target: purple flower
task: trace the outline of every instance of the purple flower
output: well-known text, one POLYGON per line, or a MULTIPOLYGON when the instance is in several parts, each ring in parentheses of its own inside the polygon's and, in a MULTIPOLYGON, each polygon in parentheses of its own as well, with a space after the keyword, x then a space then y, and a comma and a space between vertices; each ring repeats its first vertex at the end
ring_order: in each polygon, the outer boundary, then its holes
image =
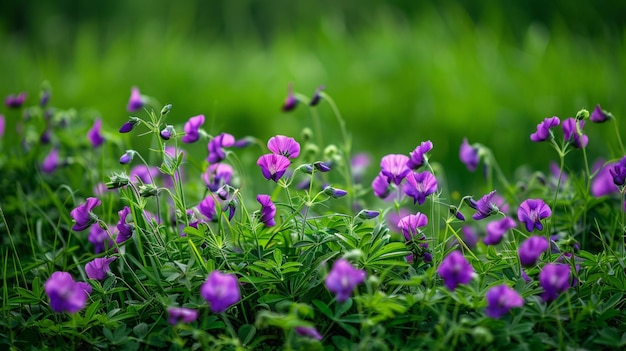
POLYGON ((357 215, 358 218, 365 219, 372 219, 377 217, 380 215, 380 211, 378 211, 363 209, 357 215))
POLYGON ((225 163, 215 163, 217 164, 212 164, 207 168, 206 172, 201 175, 208 189, 213 192, 217 191, 219 188, 225 184, 229 184, 232 178, 233 172, 233 167, 225 163))
POLYGON ((553 134, 550 129, 560 124, 560 119, 554 115, 554 117, 546 118, 540 123, 537 126, 537 131, 531 134, 530 139, 535 142, 539 142, 554 138, 553 134))
POLYGON ((358 153, 351 158, 352 175, 354 179, 355 183, 360 183, 365 173, 371 162, 371 158, 369 154, 365 153, 358 153))
POLYGON ((386 198, 390 193, 391 192, 390 188, 389 183, 386 176, 380 172, 377 177, 375 177, 372 183, 372 188, 375 196, 376 196, 382 199, 386 198))
POLYGON ((609 172, 612 178, 614 184, 618 187, 622 187, 626 182, 626 155, 620 161, 614 164, 609 168, 609 172))
POLYGON ((139 118, 135 117, 130 117, 129 120, 122 125, 119 130, 119 133, 127 133, 131 131, 141 120, 139 118))
POLYGON ((82 282, 75 282, 69 273, 58 271, 53 273, 45 283, 45 291, 49 298, 52 310, 58 313, 67 312, 74 313, 85 307, 88 295, 93 290, 89 284, 82 282))
POLYGON ((326 186, 323 190, 324 193, 329 196, 335 198, 340 198, 347 195, 347 191, 342 189, 335 188, 331 186, 326 186))
POLYGON ((365 271, 354 268, 346 259, 342 258, 335 261, 331 270, 325 280, 325 284, 330 292, 334 293, 338 302, 343 302, 347 300, 356 286, 364 281, 366 277, 365 271))
POLYGON ((423 165, 426 159, 425 154, 431 150, 432 150, 433 146, 432 142, 430 140, 422 142, 414 151, 410 153, 410 157, 407 163, 407 167, 413 170, 417 169, 423 165))
POLYGON ((131 92, 131 94, 128 102, 127 107, 128 112, 135 112, 141 109, 144 105, 144 101, 138 88, 136 87, 132 87, 131 92))
POLYGON ((101 132, 102 121, 99 118, 94 121, 94 125, 93 126, 88 132, 87 136, 93 147, 98 147, 103 144, 103 143, 105 139, 102 137, 101 132))
POLYGON ((75 223, 72 228, 72 230, 77 231, 81 231, 88 228, 92 224, 95 222, 96 216, 91 211, 102 203, 99 199, 92 197, 88 197, 86 201, 75 208, 70 212, 71 217, 74 219, 75 223))
POLYGON ((282 111, 287 112, 292 110, 295 109, 299 101, 295 96, 292 89, 292 85, 291 82, 288 86, 288 94, 284 102, 282 107, 282 111))
POLYGON ((461 160, 471 172, 475 171, 478 165, 480 158, 479 152, 479 148, 473 146, 469 144, 467 138, 464 138, 460 148, 459 156, 461 160))
POLYGON ((499 212, 499 209, 496 203, 495 197, 496 193, 495 189, 489 193, 485 195, 477 201, 471 199, 467 202, 470 207, 478 211, 471 217, 476 220, 480 220, 499 212))
POLYGON ((427 216, 419 212, 415 214, 410 214, 401 218, 397 223, 397 227, 400 229, 404 236, 406 241, 408 241, 419 234, 421 234, 421 230, 419 228, 426 226, 428 224, 428 220, 427 216))
POLYGON ((400 220, 405 217, 411 214, 407 209, 401 208, 400 208, 398 212, 392 211, 394 212, 388 212, 386 218, 387 224, 390 230, 396 232, 401 232, 402 230, 398 225, 400 220))
POLYGON ((479 240, 479 236, 474 228, 468 225, 464 225, 461 229, 463 235, 463 239, 466 244, 469 248, 474 248, 478 242, 479 240))
POLYGON ((409 159, 407 156, 399 154, 390 154, 383 157, 380 163, 381 169, 381 173, 386 177, 389 184, 393 182, 394 184, 399 185, 402 181, 411 171, 406 165, 409 159))
POLYGON ((487 245, 494 245, 498 244, 501 240, 503 236, 508 230, 516 227, 517 223, 513 219, 509 217, 505 217, 505 218, 491 222, 486 225, 486 236, 483 241, 487 245))
POLYGON ((120 164, 127 164, 131 162, 134 157, 135 151, 133 150, 127 150, 120 158, 119 160, 120 164))
POLYGON ((299 156, 300 150, 300 145, 292 138, 286 136, 280 135, 276 135, 268 140, 267 146, 270 151, 275 154, 279 154, 288 158, 295 158, 299 156))
POLYGON ((116 226, 118 233, 116 240, 118 244, 122 243, 127 240, 132 236, 133 232, 133 225, 127 223, 127 218, 131 213, 131 209, 126 205, 123 209, 118 212, 119 220, 116 226))
POLYGON ((109 264, 117 258, 115 256, 110 258, 96 258, 88 263, 85 267, 85 271, 88 278, 101 281, 105 279, 108 271, 110 271, 109 264))
POLYGON ((526 266, 531 266, 535 264, 539 258, 542 253, 548 250, 549 245, 547 239, 542 236, 531 236, 525 240, 521 243, 518 249, 518 253, 521 265, 526 266))
POLYGON ((261 213, 260 221, 268 227, 272 227, 276 224, 274 219, 276 212, 276 208, 275 204, 271 201, 270 196, 265 194, 259 194, 256 198, 261 205, 262 206, 261 213))
POLYGON ((5 123, 6 123, 4 115, 0 114, 0 138, 3 137, 5 130, 5 123))
POLYGON ((184 125, 184 129, 185 135, 181 139, 182 142, 187 143, 192 143, 198 140, 200 135, 199 134, 199 130, 200 126, 204 123, 205 119, 205 115, 199 115, 190 118, 184 125))
POLYGON ((605 122, 613 118, 612 114, 608 112, 603 110, 599 104, 598 103, 590 116, 590 119, 592 122, 599 123, 605 122))
POLYGON ((129 177, 131 181, 140 181, 145 184, 149 184, 153 183, 154 179, 159 175, 159 169, 156 167, 151 167, 141 164, 132 168, 129 173, 129 177))
POLYGON ((22 92, 17 95, 17 96, 13 94, 8 95, 5 99, 5 105, 9 108, 18 108, 22 106, 26 99, 26 92, 22 92))
POLYGON ((575 118, 569 118, 564 120, 562 125, 564 136, 564 140, 570 143, 577 148, 583 148, 587 146, 588 142, 588 137, 581 133, 584 125, 584 120, 578 121, 578 129, 577 127, 575 118), (580 129, 581 134, 578 133, 580 129))
POLYGON ((437 180, 435 176, 431 173, 427 171, 419 173, 410 172, 406 177, 406 182, 403 187, 405 194, 413 198, 415 203, 422 205, 425 201, 426 197, 433 193, 437 191, 437 180))
POLYGON ((221 133, 210 140, 207 147, 208 149, 208 154, 207 161, 211 164, 219 162, 226 158, 225 150, 224 152, 223 148, 233 146, 235 142, 234 138, 231 134, 225 133, 221 133))
POLYGON ((498 285, 489 289, 486 294, 487 305, 486 315, 492 318, 499 318, 508 313, 511 308, 523 306, 523 299, 517 292, 506 285, 498 285))
POLYGON ((179 323, 189 323, 193 322, 197 319, 198 315, 197 310, 192 309, 188 308, 178 307, 167 307, 168 317, 168 323, 171 325, 175 325, 179 323))
POLYGON ((550 217, 551 213, 551 209, 543 200, 539 199, 528 199, 523 201, 518 210, 518 217, 519 221, 525 223, 527 231, 531 232, 535 229, 542 231, 543 227, 541 220, 550 217))
POLYGON ((322 97, 321 92, 325 87, 324 85, 320 85, 315 91, 314 94, 309 103, 309 106, 314 106, 318 105, 321 100, 322 97))
POLYGON ((475 274, 473 267, 471 265, 459 251, 453 251, 445 257, 437 271, 443 280, 447 288, 452 291, 460 284, 465 284, 469 283, 475 274))
POLYGON ((239 287, 238 281, 235 275, 221 272, 215 270, 209 274, 207 281, 201 285, 200 294, 210 305, 211 310, 215 313, 220 313, 225 311, 231 306, 239 301, 241 297, 239 287))
POLYGON ((94 251, 96 255, 106 250, 106 242, 108 238, 109 247, 113 246, 112 245, 112 241, 107 231, 96 224, 91 224, 90 231, 88 237, 88 241, 94 245, 94 251))
POLYGON ((162 139, 167 141, 168 140, 171 138, 175 131, 172 125, 168 125, 163 129, 161 130, 159 134, 162 139))
POLYGON ((303 336, 312 338, 318 340, 322 340, 323 336, 315 329, 317 328, 311 327, 310 327, 299 326, 295 327, 295 332, 300 335, 303 336))
POLYGON ((613 193, 619 192, 618 188, 613 181, 613 178, 609 169, 616 165, 616 163, 612 163, 605 165, 603 160, 597 160, 592 167, 592 169, 595 174, 592 179, 591 184, 591 192, 594 197, 599 197, 613 193))
POLYGON ((559 294, 567 290, 570 286, 570 267, 566 264, 558 264, 548 263, 543 268, 539 274, 539 280, 540 284, 544 290, 542 297, 543 301, 550 301, 556 299, 559 294))
POLYGON ((198 212, 210 220, 212 220, 216 218, 216 209, 215 200, 214 200, 212 195, 210 194, 204 198, 197 206, 198 212))
POLYGON ((290 162, 288 158, 284 156, 275 154, 265 154, 258 158, 257 163, 261 168, 263 176, 267 179, 276 182, 283 176, 290 164, 290 162))
POLYGON ((326 172, 328 172, 332 170, 332 164, 329 162, 315 161, 317 162, 314 162, 313 166, 317 171, 325 173, 326 172))
POLYGON ((42 163, 41 168, 43 172, 49 174, 55 171, 59 164, 59 154, 57 149, 56 148, 52 148, 48 154, 44 159, 42 163))

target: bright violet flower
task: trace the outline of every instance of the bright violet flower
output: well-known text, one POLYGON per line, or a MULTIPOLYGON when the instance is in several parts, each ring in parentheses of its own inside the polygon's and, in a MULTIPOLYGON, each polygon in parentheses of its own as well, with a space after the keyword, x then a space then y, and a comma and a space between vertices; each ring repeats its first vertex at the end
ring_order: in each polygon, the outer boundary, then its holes
POLYGON ((551 301, 557 298, 559 294, 569 289, 570 285, 570 267, 566 264, 559 264, 549 263, 544 266, 539 274, 539 280, 540 284, 544 290, 542 294, 543 301, 551 301))
POLYGON ((98 147, 103 144, 103 142, 106 140, 102 137, 101 132, 102 120, 99 118, 94 121, 94 125, 93 126, 88 132, 87 136, 93 147, 98 147))
POLYGON ((309 103, 309 106, 314 106, 318 105, 321 100, 322 96, 321 97, 321 92, 325 87, 324 85, 320 85, 315 91, 314 94, 309 103))
POLYGON ((188 308, 178 307, 167 307, 168 317, 168 323, 171 325, 175 325, 179 323, 189 323, 193 322, 197 319, 198 315, 197 310, 192 309, 188 308))
POLYGON ((466 166, 470 172, 475 171, 478 165, 480 158, 479 152, 479 148, 473 146, 469 144, 467 138, 464 138, 462 143, 460 147, 459 155, 460 159, 466 166))
MULTIPOLYGON (((583 148, 587 146, 588 142, 588 137, 583 134, 579 134, 576 125, 576 118, 569 118, 564 120, 562 125, 564 136, 564 140, 570 143, 577 148, 583 148)), ((580 120, 578 123, 578 129, 582 132, 584 125, 584 120, 580 120)))
POLYGON ((405 195, 412 197, 414 200, 414 204, 422 205, 425 201, 426 197, 436 192, 437 190, 437 180, 435 176, 431 173, 426 171, 419 173, 410 172, 406 177, 406 181, 403 187, 405 195))
POLYGON ((486 315, 492 318, 499 318, 508 313, 511 308, 522 307, 524 302, 521 296, 514 290, 506 285, 498 285, 489 289, 486 294, 487 305, 486 315))
POLYGON ((626 155, 621 160, 613 165, 609 168, 609 172, 612 178, 614 184, 618 187, 623 187, 626 182, 626 155))
POLYGON ((444 283, 449 290, 454 291, 459 284, 468 284, 474 276, 475 272, 472 266, 465 258, 461 252, 457 251, 453 251, 445 257, 437 271, 438 273, 444 281, 444 283))
POLYGON ((386 177, 389 184, 393 182, 394 184, 399 185, 402 181, 411 171, 406 165, 409 160, 407 156, 399 154, 390 154, 383 157, 380 163, 381 169, 381 173, 386 177))
POLYGON ((554 117, 546 118, 540 123, 537 126, 537 131, 531 134, 530 139, 535 142, 539 142, 554 138, 551 128, 560 125, 560 119, 554 115, 554 117))
POLYGON ((325 280, 325 284, 330 292, 334 293, 338 302, 343 302, 347 300, 356 286, 364 281, 366 277, 365 271, 354 268, 346 259, 342 258, 335 261, 331 270, 325 280))
POLYGON ((198 140, 200 136, 199 131, 200 126, 204 123, 205 119, 205 115, 199 115, 190 118, 184 125, 184 129, 185 135, 181 139, 182 142, 187 143, 192 143, 198 140))
POLYGON ((158 167, 149 167, 143 164, 141 164, 132 168, 129 173, 129 177, 131 181, 136 181, 138 180, 145 184, 153 184, 154 180, 160 173, 158 167))
POLYGON ((85 267, 85 271, 88 278, 101 281, 106 278, 107 274, 110 270, 109 264, 117 258, 115 257, 111 257, 109 258, 96 258, 88 263, 85 267))
POLYGON ((503 235, 509 230, 516 227, 517 223, 513 219, 509 217, 505 217, 505 218, 491 222, 486 225, 486 236, 483 241, 487 245, 495 245, 499 243, 502 239, 503 235))
POLYGON ((94 251, 96 255, 106 250, 106 243, 108 239, 109 248, 114 245, 106 230, 102 228, 96 224, 92 224, 90 228, 90 232, 88 236, 88 241, 94 245, 94 251))
POLYGON ((208 155, 207 160, 210 164, 217 163, 225 159, 226 157, 225 151, 222 149, 228 147, 233 146, 235 142, 235 138, 231 134, 225 133, 221 133, 210 140, 207 147, 208 149, 208 155))
POLYGON ((256 199, 262 205, 260 220, 263 223, 268 227, 272 227, 276 224, 274 219, 276 212, 276 208, 275 204, 271 201, 270 196, 265 194, 259 194, 256 199))
POLYGON ((287 112, 295 109, 299 101, 293 93, 292 85, 291 82, 288 86, 288 94, 284 102, 282 107, 282 111, 287 112))
POLYGON ((284 156, 275 154, 265 154, 260 157, 257 161, 257 165, 261 167, 262 173, 265 178, 269 180, 276 182, 282 177, 288 168, 290 164, 290 162, 288 158, 284 156))
POLYGON ((127 107, 128 112, 135 112, 141 109, 144 105, 144 99, 143 99, 139 90, 137 87, 132 87, 131 92, 131 94, 128 102, 127 107))
POLYGON ((300 335, 303 336, 322 341, 323 337, 316 329, 317 328, 311 327, 310 327, 299 326, 295 327, 295 332, 300 335))
POLYGON ((425 154, 431 150, 432 150, 433 146, 432 142, 429 139, 428 141, 422 142, 414 151, 410 153, 410 157, 408 161, 407 160, 407 165, 410 169, 415 170, 422 166, 425 162, 427 158, 426 158, 425 154))
POLYGON ((398 212, 394 211, 391 211, 387 213, 386 220, 388 228, 392 231, 397 232, 402 232, 402 230, 398 225, 400 220, 405 217, 411 214, 408 210, 404 208, 400 208, 398 212))
POLYGON ((276 135, 268 140, 267 147, 272 153, 277 154, 284 156, 288 158, 296 158, 300 153, 300 145, 292 138, 286 136, 280 135, 276 135))
POLYGON ((543 252, 547 251, 549 247, 548 241, 545 237, 541 236, 531 236, 525 240, 521 243, 518 249, 518 253, 521 265, 526 266, 531 266, 535 264, 543 252))
POLYGON ((92 224, 95 222, 95 218, 98 218, 92 212, 95 207, 101 205, 101 201, 99 199, 92 197, 88 197, 86 201, 75 208, 70 212, 71 217, 74 219, 75 223, 72 228, 72 230, 77 231, 81 231, 88 228, 92 224))
POLYGON ((543 200, 539 199, 528 199, 523 201, 518 210, 518 217, 519 221, 525 223, 527 231, 531 232, 535 229, 542 231, 543 227, 541 220, 547 218, 551 216, 551 209, 543 200))
POLYGON ((489 193, 485 195, 477 201, 471 199, 466 202, 468 205, 478 211, 471 217, 476 220, 480 220, 499 212, 499 209, 496 203, 496 199, 494 199, 496 194, 495 189, 489 193))
POLYGON ((595 108, 592 112, 590 116, 590 120, 593 122, 598 123, 606 122, 614 117, 608 112, 602 109, 600 105, 598 103, 595 108))
POLYGON ((377 177, 375 177, 372 183, 372 188, 375 196, 376 196, 382 199, 386 198, 390 193, 391 192, 390 188, 389 183, 386 176, 381 173, 379 173, 377 177))
POLYGON ((52 310, 58 313, 67 312, 74 313, 84 308, 87 301, 88 294, 93 290, 89 284, 82 282, 75 282, 69 273, 58 271, 52 274, 45 284, 45 291, 49 298, 52 310))
POLYGON ((17 95, 17 96, 13 94, 8 95, 5 99, 5 105, 9 108, 18 108, 22 106, 26 99, 26 92, 22 92, 17 95))
POLYGON ((127 205, 123 209, 118 212, 119 220, 116 226, 117 230, 118 230, 118 234, 115 241, 119 244, 124 242, 132 236, 133 232, 133 225, 127 223, 127 217, 131 214, 131 210, 127 205))
POLYGON ((215 270, 209 274, 207 281, 201 286, 200 295, 209 303, 211 310, 215 313, 220 313, 226 311, 231 306, 239 301, 241 297, 239 288, 239 284, 236 276, 232 274, 224 273, 215 270))
POLYGON ((49 174, 54 172, 58 166, 59 164, 59 154, 57 149, 56 148, 52 148, 48 154, 44 159, 42 163, 41 168, 43 172, 49 174))
POLYGON ((197 206, 198 212, 210 220, 212 220, 216 219, 216 209, 215 200, 214 200, 212 195, 210 194, 204 198, 197 206))
POLYGON ((419 212, 415 214, 410 214, 401 218, 397 223, 397 227, 400 229, 404 236, 406 241, 408 241, 419 234, 421 234, 421 230, 418 228, 424 227, 428 224, 428 220, 427 216, 419 212))
POLYGON ((339 198, 343 197, 347 195, 347 191, 342 189, 335 188, 331 186, 326 186, 323 190, 325 194, 331 197, 335 198, 339 198))
POLYGON ((215 164, 211 164, 207 169, 202 175, 202 179, 203 179, 208 189, 213 192, 217 191, 219 188, 225 184, 229 184, 232 178, 233 172, 233 168, 229 164, 223 163, 217 163, 215 164))

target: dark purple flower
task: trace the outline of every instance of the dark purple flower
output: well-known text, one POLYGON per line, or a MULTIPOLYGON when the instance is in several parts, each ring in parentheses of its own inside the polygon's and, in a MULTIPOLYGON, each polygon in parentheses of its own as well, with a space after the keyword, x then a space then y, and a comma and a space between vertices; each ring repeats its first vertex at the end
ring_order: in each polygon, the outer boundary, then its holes
POLYGON ((491 222, 486 225, 486 236, 483 241, 487 245, 494 245, 498 244, 501 240, 504 234, 509 230, 516 227, 517 223, 513 219, 509 217, 505 217, 505 218, 491 222))
POLYGON ((41 141, 39 142, 43 145, 49 144, 51 140, 51 129, 48 125, 42 133, 39 140, 41 141))
POLYGON ((472 266, 465 258, 461 252, 457 251, 453 251, 445 257, 437 271, 443 280, 447 288, 452 291, 460 284, 468 284, 474 276, 475 272, 472 266))
POLYGON ((167 141, 168 140, 171 138, 175 131, 172 125, 167 125, 165 128, 160 131, 160 136, 162 139, 167 141))
POLYGON ((535 264, 539 258, 542 253, 548 250, 549 245, 547 239, 542 236, 531 236, 525 240, 521 243, 518 249, 518 253, 521 265, 526 266, 531 266, 535 264))
POLYGON ((131 162, 134 157, 135 153, 135 151, 133 150, 127 150, 120 158, 119 160, 120 164, 127 164, 131 162))
POLYGON ((207 147, 208 149, 208 154, 207 161, 211 164, 219 162, 226 158, 225 150, 224 152, 223 148, 233 146, 235 142, 234 138, 231 134, 225 133, 221 133, 210 140, 207 147))
POLYGON ((55 171, 59 164, 59 154, 57 149, 56 148, 52 148, 48 154, 44 159, 42 163, 41 168, 43 172, 49 174, 55 171))
POLYGON ((295 158, 299 156, 300 150, 300 145, 292 138, 286 136, 280 135, 276 135, 268 140, 267 146, 270 151, 275 154, 279 154, 288 158, 295 158))
POLYGON ((390 193, 391 192, 390 185, 388 181, 386 176, 381 173, 383 172, 379 173, 377 177, 375 177, 372 183, 372 190, 373 188, 374 195, 382 199, 386 198, 390 193))
POLYGON ((616 163, 612 163, 604 165, 604 160, 597 160, 592 167, 592 169, 595 174, 592 179, 591 184, 591 192, 593 196, 598 197, 610 194, 619 192, 619 188, 614 184, 610 169, 617 164, 616 163))
POLYGON ((365 219, 372 219, 377 217, 380 215, 380 211, 378 211, 363 209, 357 215, 358 218, 365 219))
POLYGON ((88 241, 94 245, 94 251, 96 255, 106 250, 107 238, 109 247, 113 246, 112 240, 106 230, 102 228, 97 224, 92 224, 90 228, 90 232, 88 236, 88 241))
POLYGON ((469 144, 467 138, 464 138, 462 143, 460 147, 459 155, 460 159, 466 166, 471 172, 475 171, 478 165, 480 158, 479 152, 479 148, 473 146, 469 144))
POLYGON ((199 115, 192 117, 185 123, 184 128, 185 135, 181 139, 182 142, 187 143, 192 143, 198 140, 200 136, 199 131, 200 126, 204 123, 205 119, 205 115, 199 115))
POLYGON ((232 274, 224 273, 215 270, 210 273, 206 282, 201 286, 200 295, 209 303, 211 310, 215 313, 220 313, 226 311, 231 306, 239 301, 241 297, 239 288, 239 284, 236 276, 232 274))
POLYGON ((261 205, 262 206, 261 211, 260 221, 268 227, 272 227, 276 224, 274 218, 276 214, 276 206, 271 200, 270 196, 265 194, 259 194, 256 198, 261 205))
POLYGON ((93 126, 88 132, 87 136, 93 147, 98 147, 103 144, 103 142, 106 140, 102 137, 101 132, 102 120, 99 118, 94 121, 94 125, 93 126))
POLYGON ((499 209, 496 203, 495 194, 496 196, 496 191, 494 190, 489 193, 485 195, 477 201, 470 199, 467 202, 468 205, 478 211, 471 217, 476 220, 480 220, 499 212, 499 209))
POLYGON ((562 125, 564 136, 564 140, 570 143, 577 148, 583 148, 587 146, 588 142, 588 137, 581 133, 584 126, 584 120, 578 121, 578 129, 576 122, 577 122, 575 118, 569 118, 564 120, 562 125))
POLYGON ((356 286, 364 281, 366 277, 365 271, 354 268, 346 259, 340 258, 334 262, 333 266, 325 281, 326 286, 330 292, 334 293, 338 302, 343 302, 347 300, 356 286))
POLYGON ((422 142, 414 151, 410 153, 410 157, 407 163, 407 167, 413 170, 417 169, 423 165, 426 159, 425 154, 431 150, 432 150, 433 146, 432 142, 430 140, 422 142))
POLYGON ((605 122, 613 118, 612 114, 602 109, 600 105, 598 103, 590 116, 590 119, 592 122, 599 123, 605 122))
POLYGON ((212 195, 210 194, 204 198, 197 206, 198 212, 210 220, 214 220, 216 217, 216 209, 215 200, 214 200, 212 195))
POLYGON ((528 199, 523 201, 518 210, 518 217, 519 221, 525 223, 527 231, 531 232, 535 229, 542 231, 543 227, 541 220, 550 217, 551 213, 551 209, 543 200, 539 199, 528 199))
POLYGON ((412 197, 414 200, 414 204, 422 205, 425 201, 426 197, 436 192, 437 190, 437 180, 435 176, 431 173, 426 171, 419 173, 410 172, 406 177, 406 181, 403 187, 405 195, 412 197))
POLYGON ((320 85, 315 91, 314 94, 309 103, 309 106, 314 106, 318 105, 321 100, 322 97, 321 92, 325 87, 324 85, 320 85))
POLYGON ((144 105, 144 99, 143 99, 139 90, 137 87, 132 87, 131 92, 131 94, 128 102, 127 107, 128 112, 135 112, 141 109, 144 105))
POLYGON ((539 274, 539 280, 540 284, 544 290, 542 294, 543 301, 550 301, 556 299, 559 294, 569 289, 570 285, 570 266, 566 264, 559 264, 549 263, 544 266, 539 274))
POLYGON ((217 191, 219 188, 225 184, 229 184, 232 178, 233 172, 233 167, 225 163, 217 163, 215 164, 211 164, 207 169, 202 175, 202 177, 208 189, 213 192, 217 191))
POLYGON ((620 161, 614 164, 609 167, 609 172, 612 178, 614 184, 618 187, 623 187, 626 182, 626 155, 620 161))
POLYGON ((408 241, 419 234, 421 234, 421 230, 418 228, 424 227, 428 224, 428 220, 427 216, 419 212, 415 214, 410 214, 401 218, 397 223, 397 227, 400 229, 404 236, 406 241, 408 241))
POLYGON ((283 176, 290 164, 290 162, 288 158, 284 156, 276 154, 265 154, 260 157, 257 161, 257 165, 261 167, 262 173, 265 178, 269 180, 276 182, 283 176))
POLYGON ((175 325, 179 323, 189 323, 193 322, 197 319, 198 315, 197 310, 192 309, 188 308, 178 307, 167 307, 168 317, 168 323, 171 325, 175 325))
POLYGON ((72 228, 72 230, 77 231, 81 231, 88 228, 92 224, 94 223, 97 217, 92 212, 95 207, 100 205, 101 201, 99 199, 92 197, 88 197, 86 201, 75 208, 70 212, 71 217, 74 219, 75 223, 72 228))
POLYGON ((295 327, 295 332, 300 335, 303 336, 322 341, 323 337, 316 329, 317 328, 311 327, 310 327, 299 326, 295 327))
POLYGON ((553 134, 550 129, 560 124, 560 119, 555 116, 549 118, 545 118, 542 122, 537 125, 537 131, 531 134, 530 139, 535 142, 539 142, 554 138, 553 134))
POLYGON ((116 240, 118 244, 122 243, 127 240, 132 236, 133 232, 133 225, 127 223, 127 218, 131 213, 131 209, 126 205, 122 210, 118 211, 119 220, 116 226, 118 233, 116 240))
POLYGON ((511 308, 522 307, 524 302, 521 296, 514 290, 506 285, 498 285, 489 289, 486 294, 487 305, 486 315, 492 318, 499 318, 508 313, 511 308))
POLYGON ((323 191, 325 194, 334 198, 340 198, 347 195, 347 191, 342 189, 335 188, 331 186, 326 186, 323 190, 323 191))
POLYGON ((39 104, 41 108, 45 107, 48 103, 50 99, 51 95, 51 92, 49 88, 43 88, 40 93, 40 97, 39 104))
POLYGON ((96 258, 88 263, 85 267, 85 271, 88 278, 101 281, 105 279, 110 269, 109 267, 110 263, 116 259, 116 257, 112 257, 108 258, 96 258))
POLYGON ((5 99, 5 105, 9 108, 18 108, 22 106, 26 99, 26 92, 22 92, 17 95, 17 96, 13 94, 8 95, 5 99))
POLYGON ((291 82, 288 86, 288 94, 284 102, 282 107, 282 111, 287 112, 292 110, 295 109, 299 101, 293 93, 292 86, 291 82))
POLYGON ((315 161, 317 162, 314 162, 313 166, 317 171, 325 173, 326 172, 328 172, 333 169, 330 162, 315 161))
POLYGON ((135 117, 130 117, 129 120, 122 125, 119 130, 119 133, 127 133, 131 131, 141 120, 139 118, 135 117))
POLYGON ((82 282, 75 282, 69 273, 58 271, 53 273, 45 283, 45 291, 49 298, 52 310, 58 313, 67 312, 74 313, 84 308, 87 301, 88 295, 91 291, 91 287, 89 284, 82 282))
POLYGON ((411 171, 406 165, 409 159, 406 155, 396 154, 390 154, 383 157, 380 163, 381 169, 381 173, 386 177, 389 184, 393 182, 394 184, 399 185, 402 181, 411 171))
POLYGON ((463 239, 466 245, 470 248, 474 248, 478 242, 479 240, 479 236, 475 229, 468 225, 466 225, 461 228, 461 231, 463 235, 463 239))
POLYGON ((135 182, 140 181, 145 184, 150 184, 154 183, 154 179, 160 174, 158 167, 150 167, 143 164, 139 164, 141 165, 137 165, 130 170, 129 175, 130 180, 135 182))

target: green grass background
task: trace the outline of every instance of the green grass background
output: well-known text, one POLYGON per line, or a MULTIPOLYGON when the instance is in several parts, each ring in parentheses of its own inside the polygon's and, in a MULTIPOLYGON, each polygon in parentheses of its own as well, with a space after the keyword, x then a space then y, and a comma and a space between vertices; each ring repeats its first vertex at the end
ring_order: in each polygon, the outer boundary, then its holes
MULTIPOLYGON (((180 126, 189 116, 205 114, 209 133, 229 132, 239 138, 250 134, 265 140, 276 133, 298 137, 303 126, 312 126, 310 114, 304 107, 286 115, 279 110, 290 82, 299 93, 310 95, 321 83, 337 103, 353 136, 354 151, 369 151, 376 162, 386 153, 407 153, 425 139, 434 143, 431 159, 443 163, 453 187, 480 180, 480 174, 470 174, 458 160, 458 149, 463 136, 491 147, 505 172, 509 176, 523 163, 544 171, 556 156, 547 145, 532 144, 528 137, 543 118, 555 115, 566 119, 582 108, 592 109, 598 102, 619 118, 622 131, 626 114, 625 75, 626 69, 625 34, 619 14, 626 13, 626 5, 620 1, 554 1, 547 4, 540 1, 309 1, 140 1, 91 1, 21 2, 3 3, 0 18, 0 95, 27 90, 34 104, 41 81, 48 80, 53 88, 53 105, 63 108, 89 109, 102 116, 105 127, 115 130, 129 117, 125 109, 131 86, 137 85, 143 93, 174 105, 169 121, 180 126)), ((613 129, 602 125, 588 125, 590 159, 618 157, 613 129)), ((339 141, 340 132, 328 105, 320 107, 325 141, 339 141)), ((204 145, 195 145, 192 152, 205 153, 204 145)), ((576 163, 577 155, 572 154, 567 160, 576 163)))

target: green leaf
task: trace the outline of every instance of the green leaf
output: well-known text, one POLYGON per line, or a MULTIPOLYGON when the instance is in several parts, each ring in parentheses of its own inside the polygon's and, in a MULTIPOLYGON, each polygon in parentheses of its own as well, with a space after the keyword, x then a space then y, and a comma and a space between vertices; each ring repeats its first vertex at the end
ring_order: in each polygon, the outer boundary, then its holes
POLYGON ((251 342, 254 337, 256 333, 256 329, 253 325, 247 324, 245 324, 240 327, 238 331, 238 335, 239 339, 243 345, 246 345, 251 342))

